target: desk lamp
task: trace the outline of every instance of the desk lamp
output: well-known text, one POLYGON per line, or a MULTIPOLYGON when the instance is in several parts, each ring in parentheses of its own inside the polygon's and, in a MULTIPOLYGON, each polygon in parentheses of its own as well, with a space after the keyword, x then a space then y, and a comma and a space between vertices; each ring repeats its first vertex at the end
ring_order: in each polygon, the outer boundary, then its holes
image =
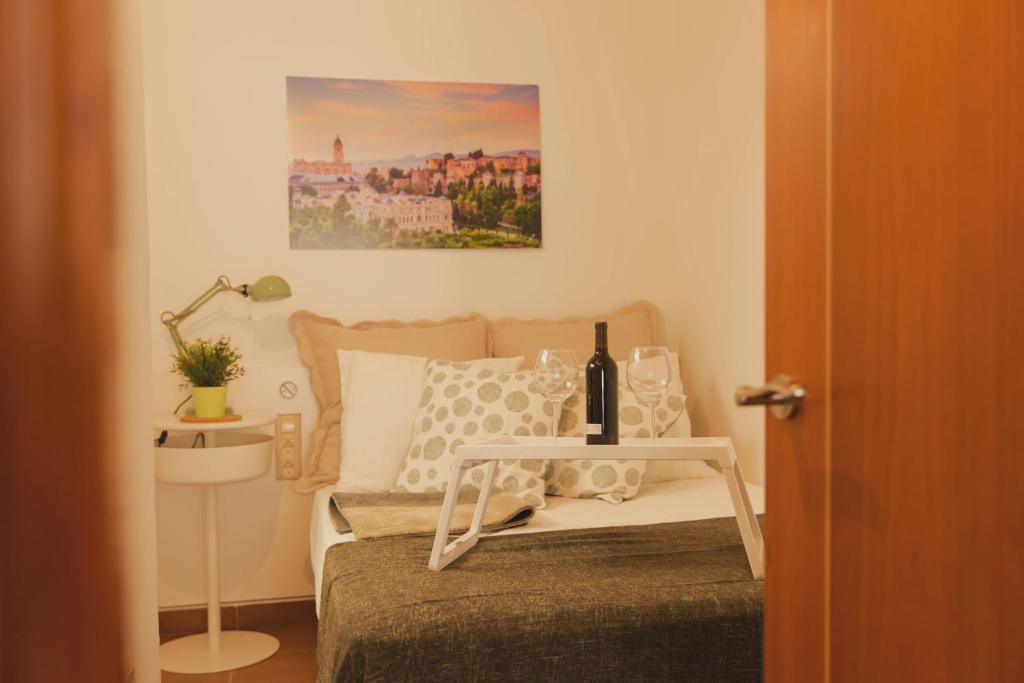
POLYGON ((261 277, 252 284, 244 284, 237 286, 233 286, 228 278, 222 274, 211 287, 180 312, 165 311, 160 315, 160 320, 167 328, 176 348, 180 352, 185 351, 183 341, 178 331, 178 327, 181 323, 218 294, 222 292, 232 291, 240 293, 244 297, 251 297, 253 301, 262 302, 281 300, 291 296, 291 290, 288 284, 282 277, 275 275, 268 275, 261 277))

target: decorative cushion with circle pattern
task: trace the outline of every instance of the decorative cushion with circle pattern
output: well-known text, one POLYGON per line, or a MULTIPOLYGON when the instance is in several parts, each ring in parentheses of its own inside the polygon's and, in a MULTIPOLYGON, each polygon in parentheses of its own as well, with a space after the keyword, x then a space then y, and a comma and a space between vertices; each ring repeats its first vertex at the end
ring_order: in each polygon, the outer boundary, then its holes
MULTIPOLYGON (((620 460, 584 460, 552 461, 546 471, 546 493, 553 495, 578 498, 599 498, 611 503, 618 503, 637 495, 647 464, 645 460, 620 460)), ((641 405, 626 383, 626 363, 619 362, 619 437, 649 438, 650 408, 641 405)), ((668 431, 682 414, 685 404, 681 383, 676 374, 667 394, 655 407, 655 427, 659 437, 668 431)), ((585 386, 581 384, 580 388, 564 402, 559 435, 582 437, 585 420, 585 386)), ((678 368, 677 354, 671 354, 672 368, 678 368)), ((544 409, 549 415, 553 408, 549 403, 544 409)))
MULTIPOLYGON (((548 422, 535 419, 535 415, 543 415, 543 398, 532 384, 532 372, 504 373, 487 368, 474 367, 471 363, 432 360, 427 364, 423 390, 416 416, 412 443, 396 481, 396 489, 413 492, 446 491, 452 461, 459 446, 499 435, 512 433, 519 426, 536 435, 547 435, 548 422)), ((508 460, 500 462, 494 480, 494 488, 519 496, 538 509, 544 507, 545 482, 543 476, 546 460, 508 460)), ((483 465, 468 469, 463 478, 463 488, 478 488, 484 477, 483 465)))

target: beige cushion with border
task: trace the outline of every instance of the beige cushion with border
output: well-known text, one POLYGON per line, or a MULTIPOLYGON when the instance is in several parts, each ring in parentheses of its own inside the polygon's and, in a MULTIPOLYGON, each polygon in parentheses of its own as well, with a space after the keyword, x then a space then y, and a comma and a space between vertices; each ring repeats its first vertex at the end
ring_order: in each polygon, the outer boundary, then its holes
POLYGON ((297 491, 309 492, 337 481, 341 461, 340 426, 342 407, 337 350, 342 349, 441 358, 460 361, 486 357, 488 320, 482 316, 474 314, 437 321, 422 320, 411 322, 389 321, 369 321, 346 327, 334 319, 320 316, 308 311, 297 311, 290 316, 289 325, 297 341, 301 361, 310 370, 311 386, 320 408, 320 416, 312 438, 311 452, 307 461, 306 474, 294 484, 297 491))
POLYGON ((603 315, 566 317, 556 320, 523 320, 508 318, 492 321, 488 330, 490 355, 499 357, 524 356, 526 368, 532 367, 539 351, 545 348, 569 348, 576 353, 578 362, 585 364, 594 353, 594 322, 605 320, 608 324, 609 351, 614 359, 625 360, 635 346, 666 345, 663 323, 659 309, 651 303, 640 301, 603 315))

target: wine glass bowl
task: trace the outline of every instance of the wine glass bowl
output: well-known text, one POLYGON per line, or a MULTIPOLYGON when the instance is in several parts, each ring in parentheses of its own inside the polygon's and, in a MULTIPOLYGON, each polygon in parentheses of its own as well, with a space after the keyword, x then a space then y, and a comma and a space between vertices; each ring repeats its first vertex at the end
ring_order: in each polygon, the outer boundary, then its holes
POLYGON ((557 439, 558 429, 563 401, 574 393, 579 383, 579 369, 575 353, 569 349, 543 349, 538 354, 535 366, 535 376, 538 389, 545 398, 554 403, 554 412, 551 434, 557 439))
POLYGON ((639 402, 650 410, 650 438, 656 438, 655 417, 655 407, 668 393, 673 377, 670 351, 664 346, 642 346, 633 348, 627 363, 627 383, 639 402))

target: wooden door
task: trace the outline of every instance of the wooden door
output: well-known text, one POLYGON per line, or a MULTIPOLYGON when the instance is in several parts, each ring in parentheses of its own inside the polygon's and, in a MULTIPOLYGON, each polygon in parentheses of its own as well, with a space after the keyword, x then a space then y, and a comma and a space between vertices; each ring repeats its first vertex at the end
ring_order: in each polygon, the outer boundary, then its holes
POLYGON ((116 554, 109 516, 110 487, 108 421, 116 418, 112 328, 112 205, 109 14, 104 0, 0 0, 0 271, 0 407, 3 441, 0 457, 0 680, 14 682, 74 681, 108 683, 124 680, 116 554))
POLYGON ((1024 419, 1018 414, 1024 372, 1024 3, 1015 0, 768 0, 767 99, 767 370, 800 376, 810 395, 799 418, 786 423, 767 418, 767 497, 766 678, 770 681, 1024 681, 1024 505, 1024 419))

